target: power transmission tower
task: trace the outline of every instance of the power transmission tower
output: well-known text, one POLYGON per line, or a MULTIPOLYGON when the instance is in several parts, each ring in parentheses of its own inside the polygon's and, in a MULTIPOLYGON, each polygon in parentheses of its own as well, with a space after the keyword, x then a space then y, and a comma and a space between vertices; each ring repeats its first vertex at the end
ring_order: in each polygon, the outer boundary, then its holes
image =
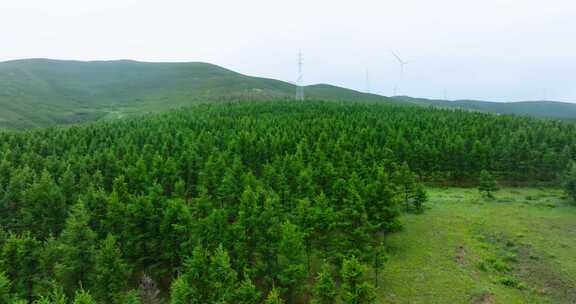
POLYGON ((303 56, 302 52, 299 52, 298 57, 298 75, 296 93, 296 100, 297 100, 301 101, 305 99, 303 83, 303 56))

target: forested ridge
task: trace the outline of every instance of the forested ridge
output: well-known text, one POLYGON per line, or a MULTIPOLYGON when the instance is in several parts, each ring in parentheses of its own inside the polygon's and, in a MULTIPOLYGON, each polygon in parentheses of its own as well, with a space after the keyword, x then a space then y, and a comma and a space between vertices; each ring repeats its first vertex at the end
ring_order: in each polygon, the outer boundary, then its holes
POLYGON ((558 121, 460 111, 361 103, 275 101, 199 105, 163 114, 89 125, 21 132, 0 132, 0 303, 243 303, 373 303, 377 272, 386 259, 382 239, 403 227, 397 217, 403 212, 423 212, 426 195, 423 183, 475 184, 482 170, 491 172, 502 184, 559 184, 570 162, 576 159, 576 125, 558 121))

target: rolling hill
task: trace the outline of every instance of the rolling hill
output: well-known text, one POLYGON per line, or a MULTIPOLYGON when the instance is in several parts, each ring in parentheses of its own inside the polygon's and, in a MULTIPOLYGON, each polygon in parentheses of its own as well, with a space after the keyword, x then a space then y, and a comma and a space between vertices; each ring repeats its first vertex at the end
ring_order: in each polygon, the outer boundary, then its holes
POLYGON ((468 109, 476 111, 497 113, 504 114, 525 115, 530 116, 555 118, 572 120, 576 119, 576 104, 551 101, 532 101, 510 102, 495 102, 472 100, 456 100, 452 101, 414 98, 403 96, 391 97, 398 101, 407 102, 415 104, 434 106, 439 107, 468 109))
MULTIPOLYGON (((146 63, 126 60, 82 62, 78 61, 63 61, 43 59, 27 59, 0 63, 0 126, 12 128, 40 127, 101 119, 135 113, 152 112, 178 107, 198 101, 229 99, 270 99, 291 97, 295 89, 292 84, 276 80, 246 76, 209 63, 146 63)), ((383 96, 365 94, 351 90, 325 85, 316 85, 306 88, 308 97, 320 99, 365 100, 386 100, 383 96)))
MULTIPOLYGON (((108 61, 68 61, 44 59, 26 59, 0 62, 0 128, 28 128, 41 127, 123 117, 129 115, 160 111, 185 106, 197 102, 228 100, 254 100, 291 98, 295 90, 295 85, 278 80, 247 76, 212 64, 195 62, 181 63, 149 63, 126 60, 108 61)), ((453 107, 490 112, 570 119, 576 118, 576 104, 547 102, 499 103, 476 101, 465 101, 451 102, 403 97, 386 97, 374 94, 369 94, 326 84, 306 86, 306 96, 311 99, 384 102, 441 107, 453 107)))

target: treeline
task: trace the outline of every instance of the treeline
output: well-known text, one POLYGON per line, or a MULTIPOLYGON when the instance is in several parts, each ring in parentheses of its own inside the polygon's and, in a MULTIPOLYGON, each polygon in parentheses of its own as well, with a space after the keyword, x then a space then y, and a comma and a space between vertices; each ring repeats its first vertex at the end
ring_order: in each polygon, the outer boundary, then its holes
POLYGON ((568 162, 576 158, 576 129, 574 124, 487 114, 371 104, 349 104, 329 102, 256 102, 198 106, 162 115, 69 128, 0 134, 0 303, 19 300, 23 303, 220 303, 334 303, 336 298, 346 303, 372 303, 375 295, 371 278, 378 278, 366 269, 379 270, 384 260, 383 236, 401 228, 398 217, 402 211, 423 212, 426 195, 421 181, 457 182, 476 179, 481 170, 488 170, 510 182, 558 182, 568 162))

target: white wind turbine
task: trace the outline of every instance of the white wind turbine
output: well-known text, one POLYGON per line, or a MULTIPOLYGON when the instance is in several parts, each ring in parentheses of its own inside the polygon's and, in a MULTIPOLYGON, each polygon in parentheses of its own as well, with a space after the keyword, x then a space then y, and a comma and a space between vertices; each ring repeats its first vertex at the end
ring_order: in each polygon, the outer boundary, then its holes
POLYGON ((397 96, 399 92, 399 88, 400 84, 402 84, 404 76, 404 74, 405 66, 410 63, 412 63, 412 61, 405 61, 398 56, 394 51, 391 51, 392 55, 396 58, 400 66, 400 74, 398 82, 394 88, 394 96, 397 96))

